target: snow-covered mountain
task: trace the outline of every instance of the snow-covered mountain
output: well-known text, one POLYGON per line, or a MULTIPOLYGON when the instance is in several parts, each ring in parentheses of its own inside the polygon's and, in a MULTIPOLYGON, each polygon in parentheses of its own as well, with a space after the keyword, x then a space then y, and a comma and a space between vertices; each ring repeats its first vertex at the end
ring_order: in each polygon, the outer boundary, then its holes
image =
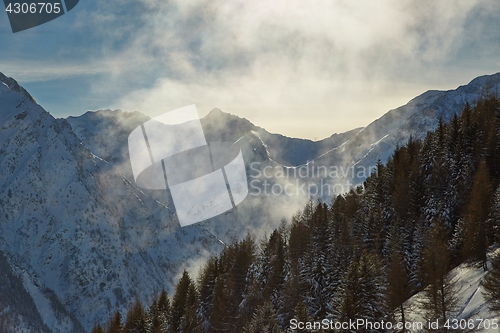
MULTIPOLYGON (((335 134, 328 138, 315 142, 308 140, 288 138, 278 134, 272 134, 259 127, 242 127, 246 130, 240 141, 244 147, 247 142, 253 152, 261 152, 258 156, 266 161, 261 166, 261 170, 266 166, 281 166, 293 174, 289 169, 303 169, 308 182, 316 184, 320 187, 326 183, 330 185, 315 196, 327 201, 334 195, 353 189, 356 184, 361 184, 375 169, 378 159, 384 164, 392 154, 396 147, 406 144, 410 137, 423 139, 428 132, 437 128, 440 117, 445 123, 455 115, 461 113, 466 104, 473 105, 481 98, 500 95, 500 73, 477 77, 468 84, 449 91, 428 91, 410 101, 405 105, 390 111, 364 128, 359 128, 340 134, 335 134)), ((238 137, 243 134, 240 126, 234 125, 230 126, 225 124, 245 124, 246 120, 215 110, 206 117, 205 122, 211 124, 224 124, 217 126, 217 131, 224 136, 230 136, 233 128, 237 128, 238 134, 232 137, 238 137)), ((255 154, 250 154, 247 159, 251 161, 257 160, 255 154)))
MULTIPOLYGON (((277 225, 271 221, 279 220, 283 215, 289 217, 304 205, 306 200, 320 198, 328 202, 335 194, 346 192, 363 182, 375 169, 378 159, 385 163, 397 146, 404 145, 410 137, 423 139, 427 132, 436 129, 440 118, 447 122, 456 113, 460 113, 468 102, 471 106, 482 97, 499 94, 500 89, 500 73, 476 78, 467 85, 448 91, 428 91, 410 101, 405 105, 390 111, 364 128, 359 128, 318 141, 291 138, 269 132, 245 119, 214 109, 201 121, 208 142, 230 141, 237 142, 243 151, 249 177, 250 195, 240 206, 238 213, 246 222, 244 227, 232 217, 216 218, 212 222, 216 229, 211 229, 222 236, 231 231, 238 235, 247 229, 262 230, 262 225, 267 223, 268 229, 277 225), (262 216, 248 213, 256 209, 270 217, 256 224, 253 217, 262 220, 262 216), (283 195, 286 187, 289 195, 283 195)), ((125 143, 129 132, 148 118, 137 112, 130 113, 121 111, 102 110, 94 112, 88 112, 81 116, 67 118, 77 136, 96 155, 117 166, 128 179, 132 179, 129 158, 125 143)))
POLYGON ((257 192, 264 189, 264 181, 282 188, 298 179, 303 185, 317 184, 322 178, 310 173, 293 177, 283 177, 278 171, 294 172, 334 166, 344 171, 335 176, 327 175, 329 185, 362 182, 369 173, 353 174, 345 171, 353 167, 373 168, 378 158, 385 162, 397 144, 404 144, 411 135, 422 138, 426 132, 436 128, 439 116, 446 121, 467 103, 472 104, 481 97, 499 92, 500 77, 500 73, 477 78, 467 85, 451 91, 429 91, 414 99, 406 105, 391 111, 365 128, 360 128, 315 142, 272 134, 246 120, 215 109, 201 121, 208 142, 226 141, 237 142, 243 151, 249 177, 250 195, 235 210, 205 222, 180 229, 169 196, 161 191, 146 191, 135 186, 128 157, 127 138, 131 131, 150 118, 140 113, 103 110, 65 119, 55 119, 12 79, 0 75, 0 267, 5 273, 1 278, 16 290, 17 299, 0 287, 0 324, 8 321, 15 331, 40 332, 79 332, 89 329, 94 322, 109 317, 109 312, 117 308, 125 309, 136 296, 151 297, 163 288, 170 289, 180 271, 186 267, 194 267, 207 254, 220 252, 223 242, 242 236, 249 230, 260 235, 279 225, 281 217, 289 217, 304 205, 309 196, 299 192, 289 195, 257 192), (268 179, 264 170, 271 172, 268 179))
POLYGON ((179 271, 193 260, 201 257, 206 253, 220 251, 221 245, 215 237, 199 226, 180 228, 171 209, 145 194, 121 174, 116 167, 95 155, 81 142, 65 119, 56 119, 36 104, 33 98, 12 80, 0 77, 0 214, 0 251, 14 284, 24 289, 15 292, 25 297, 21 304, 9 302, 9 298, 0 298, 0 319, 13 322, 14 331, 41 331, 60 332, 81 332, 89 329, 95 320, 106 318, 115 308, 126 308, 134 297, 151 297, 163 288, 170 289, 179 271), (21 308, 36 308, 38 313, 17 312, 21 308))

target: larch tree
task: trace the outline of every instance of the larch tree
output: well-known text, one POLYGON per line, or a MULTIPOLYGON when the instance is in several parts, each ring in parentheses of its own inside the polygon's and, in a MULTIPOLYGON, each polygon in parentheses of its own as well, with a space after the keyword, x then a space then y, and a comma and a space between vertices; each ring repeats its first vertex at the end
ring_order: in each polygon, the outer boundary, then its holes
POLYGON ((124 331, 122 319, 121 315, 119 311, 115 311, 115 312, 108 324, 108 329, 107 327, 106 333, 124 333, 124 331))
POLYGON ((450 254, 445 237, 446 233, 443 231, 444 227, 436 223, 428 233, 428 240, 423 254, 424 258, 425 281, 427 285, 423 292, 423 298, 420 304, 426 319, 430 321, 439 320, 439 332, 448 332, 448 329, 443 325, 457 313, 457 295, 459 291, 456 283, 448 274, 450 267, 450 254))
POLYGON ((148 316, 141 303, 137 298, 132 306, 129 310, 126 318, 124 331, 128 333, 140 333, 149 332, 150 325, 149 324, 149 320, 148 316))
POLYGON ((474 181, 466 211, 464 218, 463 245, 462 249, 464 258, 468 258, 480 262, 486 272, 486 265, 488 246, 489 248, 489 235, 493 234, 493 228, 490 216, 490 212, 493 195, 493 191, 491 185, 491 180, 487 166, 484 160, 481 160, 475 176, 474 181))
MULTIPOLYGON (((386 267, 387 269, 387 306, 398 315, 397 321, 402 322, 404 325, 406 322, 406 314, 407 310, 404 303, 409 298, 411 290, 410 279, 406 266, 404 252, 402 242, 397 236, 396 233, 397 228, 394 228, 391 233, 391 237, 390 241, 391 251, 389 257, 389 261, 386 267)), ((401 332, 405 332, 404 328, 401 332)))
POLYGON ((488 274, 484 280, 483 285, 484 290, 483 294, 488 303, 488 306, 492 312, 496 314, 496 316, 500 317, 500 253, 498 250, 492 257, 491 262, 491 266, 488 274))

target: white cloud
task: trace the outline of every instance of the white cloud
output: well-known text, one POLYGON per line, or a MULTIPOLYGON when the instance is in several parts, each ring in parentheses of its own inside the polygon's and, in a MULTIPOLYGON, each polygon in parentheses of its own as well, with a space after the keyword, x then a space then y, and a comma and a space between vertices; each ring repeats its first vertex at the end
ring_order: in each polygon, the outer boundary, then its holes
POLYGON ((365 125, 389 109, 401 105, 425 89, 452 88, 470 79, 474 69, 447 76, 447 66, 461 56, 460 51, 468 42, 481 40, 481 30, 467 30, 467 23, 474 19, 479 27, 483 17, 499 13, 500 6, 496 0, 445 0, 441 1, 383 0, 366 2, 315 0, 256 0, 252 1, 194 0, 153 1, 112 0, 95 3, 98 11, 95 17, 88 11, 80 11, 74 29, 91 26, 94 35, 104 39, 101 50, 87 59, 83 65, 52 65, 29 72, 19 67, 13 71, 30 80, 41 80, 51 76, 84 75, 91 73, 107 73, 91 83, 92 93, 105 95, 107 90, 117 93, 122 89, 124 94, 106 106, 143 111, 151 115, 194 103, 205 113, 214 107, 245 117, 267 129, 289 135, 322 138, 332 133, 365 125), (317 120, 335 118, 331 123, 317 120), (134 13, 125 9, 134 7, 134 13), (130 88, 136 81, 138 87, 130 88))
MULTIPOLYGON (((121 100, 125 109, 136 109, 154 114, 195 102, 206 113, 213 106, 246 117, 263 126, 290 135, 298 132, 297 128, 287 132, 286 122, 298 121, 304 128, 300 135, 321 138, 335 132, 366 124, 384 112, 405 102, 424 89, 420 80, 412 78, 428 68, 441 68, 460 48, 465 39, 464 25, 471 12, 486 5, 492 6, 493 1, 381 1, 358 4, 348 1, 256 1, 176 1, 173 11, 159 4, 155 7, 163 16, 154 16, 152 29, 138 36, 128 51, 137 52, 135 58, 148 62, 152 50, 170 70, 169 75, 162 75, 152 89, 139 89, 121 100), (333 113, 336 121, 331 124, 318 122, 318 119, 331 118, 333 113), (398 86, 398 81, 407 79, 403 88, 398 86), (405 94, 390 98, 391 92, 405 94)), ((428 73, 424 77, 437 79, 442 73, 428 73)), ((125 57, 134 57, 127 53, 125 57)))

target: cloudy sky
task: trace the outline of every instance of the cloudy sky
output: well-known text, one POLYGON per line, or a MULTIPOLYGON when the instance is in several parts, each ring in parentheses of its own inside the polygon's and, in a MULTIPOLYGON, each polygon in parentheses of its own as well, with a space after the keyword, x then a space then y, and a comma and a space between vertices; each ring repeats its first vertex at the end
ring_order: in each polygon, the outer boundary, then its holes
POLYGON ((43 107, 59 118, 101 108, 118 108, 128 111, 138 110, 151 116, 194 103, 202 117, 215 107, 247 119, 268 130, 289 136, 319 139, 368 124, 389 110, 404 104, 417 95, 429 89, 454 89, 480 75, 500 72, 500 2, 496 0, 376 0, 370 1, 336 0, 228 0, 80 0, 79 4, 67 14, 44 25, 16 34, 12 34, 5 12, 0 20, 0 72, 13 77, 29 90, 43 107))

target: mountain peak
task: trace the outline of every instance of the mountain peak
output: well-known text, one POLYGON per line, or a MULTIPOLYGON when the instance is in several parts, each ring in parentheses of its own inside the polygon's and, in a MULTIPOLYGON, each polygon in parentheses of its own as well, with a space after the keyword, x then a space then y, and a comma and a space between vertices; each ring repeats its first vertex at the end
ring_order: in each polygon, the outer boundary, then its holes
POLYGON ((234 118, 234 119, 238 118, 241 119, 241 118, 232 114, 225 112, 218 108, 215 108, 211 110, 204 118, 213 119, 229 119, 234 118))
POLYGON ((213 109, 208 113, 211 114, 215 114, 213 115, 218 114, 222 114, 225 112, 222 112, 219 108, 215 108, 213 109))
POLYGON ((227 127, 244 127, 246 131, 252 130, 256 128, 254 124, 245 118, 242 118, 238 116, 234 115, 230 113, 224 112, 217 108, 212 109, 202 120, 202 124, 207 123, 218 124, 227 127))
POLYGON ((11 90, 18 92, 25 96, 27 99, 36 104, 37 104, 36 100, 21 86, 19 85, 17 81, 12 78, 7 76, 0 72, 0 82, 4 84, 6 86, 11 90))

